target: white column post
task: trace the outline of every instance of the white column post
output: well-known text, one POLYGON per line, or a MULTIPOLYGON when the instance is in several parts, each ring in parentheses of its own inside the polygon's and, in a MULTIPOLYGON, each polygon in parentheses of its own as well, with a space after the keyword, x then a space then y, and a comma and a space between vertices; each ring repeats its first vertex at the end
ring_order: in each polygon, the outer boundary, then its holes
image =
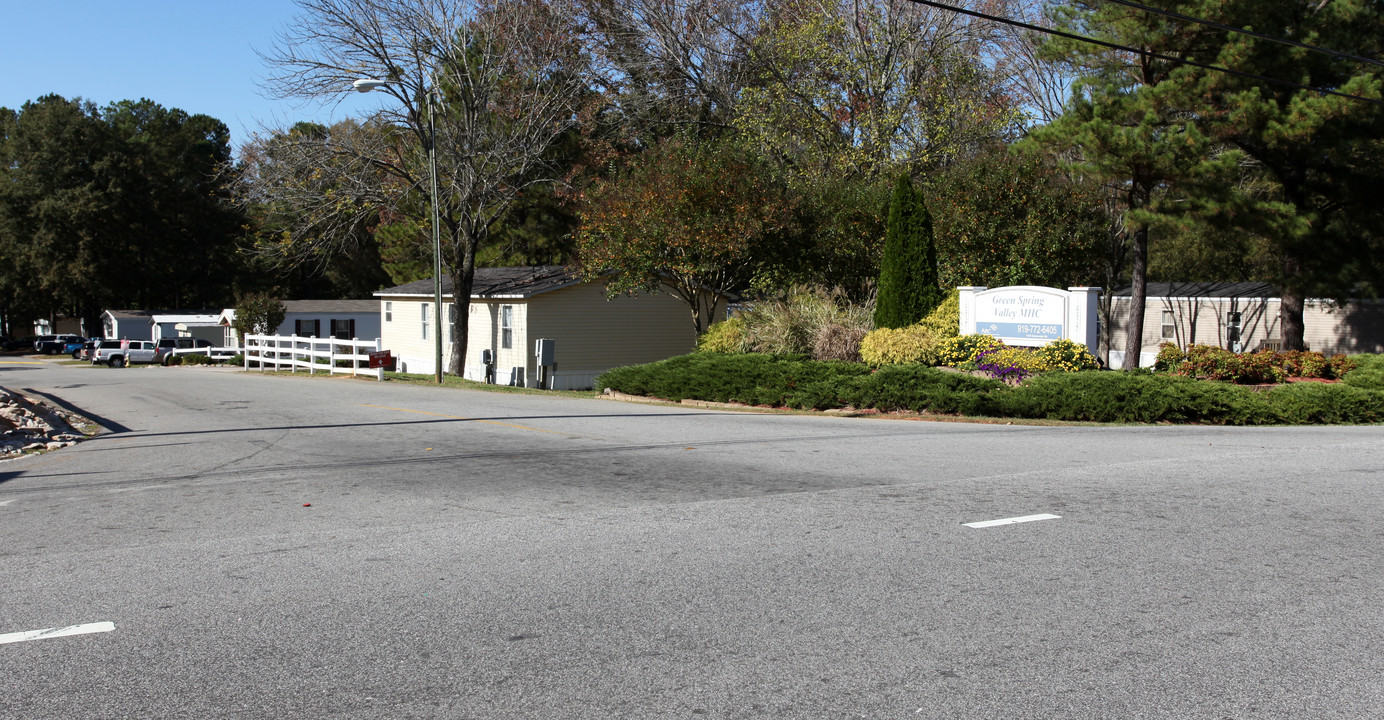
POLYGON ((975 295, 988 289, 986 286, 958 286, 960 306, 959 334, 963 335, 974 334, 976 325, 975 300, 975 295))
POLYGON ((1066 335, 1068 339, 1084 344, 1093 356, 1097 356, 1099 343, 1098 309, 1101 287, 1068 287, 1069 299, 1066 335))
MULTIPOLYGON (((381 382, 383 381, 385 369, 382 366, 375 369, 376 379, 381 382)), ((375 341, 375 352, 380 352, 383 350, 382 343, 382 338, 377 338, 375 341)))

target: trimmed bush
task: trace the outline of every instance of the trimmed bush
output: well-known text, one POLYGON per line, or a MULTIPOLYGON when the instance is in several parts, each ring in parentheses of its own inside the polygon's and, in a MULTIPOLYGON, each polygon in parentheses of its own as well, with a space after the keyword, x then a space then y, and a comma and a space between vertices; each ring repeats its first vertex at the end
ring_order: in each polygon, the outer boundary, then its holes
POLYGON ((1194 344, 1184 351, 1173 344, 1165 342, 1160 344, 1154 367, 1156 372, 1174 372, 1183 376, 1226 381, 1241 384, 1269 384, 1282 382, 1289 377, 1320 379, 1340 379, 1354 367, 1354 360, 1343 355, 1335 355, 1329 358, 1318 352, 1308 351, 1275 352, 1266 349, 1255 353, 1237 354, 1217 346, 1194 344))
POLYGON ((850 405, 859 408, 874 408, 884 412, 904 410, 908 411, 987 416, 996 415, 998 406, 992 394, 1006 390, 1005 386, 997 381, 915 365, 898 365, 880 368, 876 373, 852 378, 849 382, 849 391, 841 393, 850 405))
POLYGON ((1283 382, 1289 375, 1281 364, 1277 353, 1268 350, 1250 354, 1237 354, 1217 346, 1194 344, 1187 349, 1184 360, 1178 365, 1177 374, 1185 377, 1224 381, 1240 384, 1269 384, 1283 382))
POLYGON ((863 338, 860 349, 861 360, 871 365, 878 366, 895 364, 914 363, 933 366, 940 364, 940 340, 929 330, 919 324, 897 329, 882 328, 872 331, 863 338))
POLYGON ((1313 424, 1374 423, 1384 420, 1384 393, 1338 384, 1310 383, 1294 383, 1275 388, 1266 395, 1279 421, 1291 424, 1313 424))
POLYGON ((184 356, 174 354, 167 357, 164 364, 168 366, 177 366, 182 365, 186 362, 184 356))
POLYGON ((1153 368, 1154 372, 1176 372, 1180 366, 1187 358, 1186 354, 1176 344, 1169 342, 1162 342, 1158 347, 1153 368))
POLYGON ((920 322, 904 328, 880 328, 870 332, 861 343, 860 357, 863 361, 875 366, 909 363, 918 363, 933 366, 943 364, 941 350, 943 341, 956 337, 959 333, 959 292, 953 292, 947 299, 920 322))
POLYGON ((1361 389, 1378 390, 1384 390, 1384 354, 1350 356, 1349 360, 1354 366, 1340 376, 1345 384, 1361 389))
POLYGON ((726 353, 742 353, 748 351, 745 332, 745 324, 742 317, 737 316, 711 325, 697 340, 698 350, 703 352, 726 353))
POLYGON ((653 396, 676 401, 689 398, 722 402, 741 402, 754 405, 786 405, 789 396, 815 381, 869 373, 869 368, 858 363, 814 362, 804 355, 789 355, 695 353, 649 364, 612 369, 596 378, 596 386, 633 394, 653 396))
MULTIPOLYGON (((1147 371, 1117 372, 1088 371, 1044 373, 1014 388, 994 380, 917 365, 890 365, 874 370, 857 363, 811 361, 804 355, 785 355, 696 353, 646 365, 617 368, 597 377, 597 386, 673 400, 688 398, 799 408, 826 409, 844 407, 1072 421, 1249 425, 1292 423, 1368 423, 1384 421, 1384 392, 1342 384, 1296 383, 1267 391, 1147 371)), ((1384 364, 1370 360, 1361 366, 1374 369, 1384 364)))
POLYGON ((953 290, 940 305, 918 323, 936 338, 942 340, 959 336, 960 315, 959 290, 953 290))
POLYGON ((1044 374, 1001 396, 1001 409, 1005 414, 1021 417, 1076 421, 1153 423, 1157 422, 1204 423, 1246 425, 1273 423, 1277 420, 1264 395, 1244 388, 1146 372, 1080 372, 1044 374))

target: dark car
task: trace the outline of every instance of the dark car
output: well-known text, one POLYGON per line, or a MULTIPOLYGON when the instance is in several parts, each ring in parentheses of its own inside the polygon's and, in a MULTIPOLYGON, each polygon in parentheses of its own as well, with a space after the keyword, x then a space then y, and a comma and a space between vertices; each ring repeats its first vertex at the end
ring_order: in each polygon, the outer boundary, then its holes
POLYGON ((9 339, 5 340, 3 346, 4 350, 23 350, 32 351, 34 345, 41 337, 31 335, 15 339, 9 339))
POLYGON ((184 337, 162 338, 157 342, 154 362, 167 366, 169 357, 173 354, 172 350, 183 350, 201 348, 211 348, 216 346, 209 341, 200 338, 184 337))
POLYGON ((71 352, 69 346, 75 345, 79 347, 85 343, 85 338, 75 335, 52 335, 40 337, 34 344, 35 352, 52 355, 71 352))

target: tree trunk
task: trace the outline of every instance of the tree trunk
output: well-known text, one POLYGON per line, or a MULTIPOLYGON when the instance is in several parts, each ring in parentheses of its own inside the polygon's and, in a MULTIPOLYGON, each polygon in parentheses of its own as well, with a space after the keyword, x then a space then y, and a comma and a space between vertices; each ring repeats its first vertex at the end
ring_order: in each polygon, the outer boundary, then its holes
POLYGON ((1147 225, 1141 225, 1132 232, 1132 255, 1130 312, 1125 332, 1125 353, 1122 370, 1138 369, 1141 352, 1147 289, 1147 255, 1148 229, 1147 225))
POLYGON ((453 291, 451 305, 456 307, 455 320, 449 323, 450 327, 451 351, 447 362, 447 373, 460 377, 464 376, 465 358, 468 347, 469 329, 469 309, 474 277, 475 248, 478 243, 467 241, 463 241, 460 262, 449 263, 453 291))
MULTIPOLYGON (((1287 285, 1280 292, 1280 329, 1281 351, 1306 350, 1304 312, 1305 299, 1302 292, 1287 285)), ((1297 264, 1296 260, 1287 260, 1285 264, 1285 275, 1290 276, 1296 274, 1297 264)))

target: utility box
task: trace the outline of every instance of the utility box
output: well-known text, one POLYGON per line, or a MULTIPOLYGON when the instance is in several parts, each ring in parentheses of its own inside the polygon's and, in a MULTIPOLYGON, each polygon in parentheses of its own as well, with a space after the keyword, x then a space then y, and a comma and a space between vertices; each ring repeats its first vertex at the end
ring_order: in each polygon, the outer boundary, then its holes
POLYGON ((488 349, 482 349, 481 354, 481 363, 484 365, 489 366, 494 363, 493 350, 486 348, 488 349))
POLYGON ((535 356, 537 360, 536 364, 541 367, 552 366, 555 364, 555 341, 551 339, 537 339, 535 345, 535 356))

